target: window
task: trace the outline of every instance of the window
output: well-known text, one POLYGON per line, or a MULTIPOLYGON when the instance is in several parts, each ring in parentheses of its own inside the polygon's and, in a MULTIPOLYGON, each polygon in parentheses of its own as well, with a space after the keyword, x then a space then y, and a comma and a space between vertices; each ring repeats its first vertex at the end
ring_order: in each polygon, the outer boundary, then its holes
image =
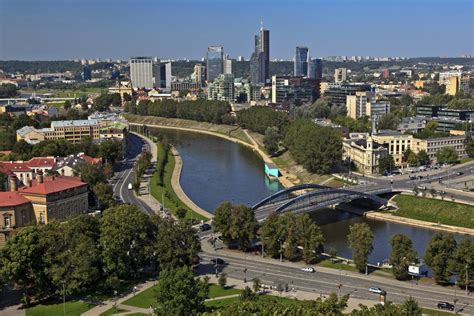
POLYGON ((44 223, 44 215, 42 211, 39 213, 39 223, 42 224, 44 223))
POLYGON ((4 216, 4 227, 10 227, 11 223, 10 216, 4 216))

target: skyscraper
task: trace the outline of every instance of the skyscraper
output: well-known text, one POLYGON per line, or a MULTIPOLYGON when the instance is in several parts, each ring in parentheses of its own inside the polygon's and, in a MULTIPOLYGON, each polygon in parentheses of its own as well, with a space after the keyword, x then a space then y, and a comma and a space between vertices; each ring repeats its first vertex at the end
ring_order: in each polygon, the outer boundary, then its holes
POLYGON ((92 78, 92 73, 90 65, 86 64, 84 66, 83 64, 83 69, 81 73, 82 80, 84 81, 91 80, 92 78))
POLYGON ((155 82, 154 87, 159 88, 169 91, 171 90, 171 81, 172 77, 171 72, 171 62, 163 63, 160 62, 155 65, 155 82))
POLYGON ((223 68, 223 73, 226 74, 232 74, 232 61, 229 57, 229 55, 224 55, 223 68))
POLYGON ((255 36, 255 50, 251 57, 250 63, 251 83, 254 84, 270 84, 269 67, 269 30, 265 30, 263 27, 263 23, 262 21, 259 34, 255 36))
POLYGON ((309 74, 308 70, 312 70, 308 68, 308 61, 310 61, 309 52, 308 48, 306 47, 299 47, 297 46, 296 48, 294 60, 294 76, 310 77, 309 74))
POLYGON ((153 61, 151 57, 131 57, 130 60, 130 76, 133 89, 134 88, 139 88, 152 89, 154 84, 153 83, 153 79, 154 73, 153 68, 153 61))
POLYGON ((207 77, 207 81, 212 82, 218 75, 223 74, 223 63, 224 51, 223 46, 209 46, 208 49, 206 59, 207 77))

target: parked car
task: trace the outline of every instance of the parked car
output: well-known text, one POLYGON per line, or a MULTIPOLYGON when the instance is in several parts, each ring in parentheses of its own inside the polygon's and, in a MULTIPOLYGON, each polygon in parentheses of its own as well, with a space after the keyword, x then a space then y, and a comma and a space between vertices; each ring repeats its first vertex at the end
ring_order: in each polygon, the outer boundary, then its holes
POLYGON ((314 273, 315 271, 315 269, 311 267, 304 267, 301 269, 303 272, 314 273))
POLYGON ((210 228, 212 228, 210 224, 206 223, 205 223, 201 225, 200 228, 201 231, 207 231, 212 229, 210 228))
POLYGON ((463 172, 457 172, 456 175, 460 176, 464 174, 463 172))
POLYGON ((381 294, 385 292, 384 291, 378 287, 370 287, 369 290, 369 292, 377 294, 381 294))
POLYGON ((211 259, 210 262, 215 265, 218 264, 216 265, 221 265, 225 263, 225 261, 223 259, 219 258, 213 258, 215 259, 211 259))
POLYGON ((442 309, 447 310, 454 311, 454 305, 447 302, 440 301, 439 303, 438 301, 437 307, 438 309, 442 309))

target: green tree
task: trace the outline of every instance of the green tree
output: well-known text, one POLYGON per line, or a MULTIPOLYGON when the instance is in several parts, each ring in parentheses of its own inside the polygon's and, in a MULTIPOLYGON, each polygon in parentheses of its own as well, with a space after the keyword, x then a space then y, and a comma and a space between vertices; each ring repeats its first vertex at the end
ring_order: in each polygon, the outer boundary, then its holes
POLYGON ((426 263, 431 269, 433 273, 434 278, 437 283, 444 283, 448 282, 449 278, 451 277, 452 273, 449 268, 452 264, 453 256, 456 250, 457 245, 455 240, 452 234, 446 234, 438 232, 439 233, 434 234, 432 238, 429 243, 425 252, 424 259, 426 263))
POLYGON ((63 106, 66 111, 70 109, 72 106, 70 101, 68 100, 65 101, 63 106))
POLYGON ((137 272, 144 267, 150 257, 150 241, 153 240, 152 235, 152 226, 149 217, 142 212, 134 205, 123 205, 110 208, 104 211, 100 223, 100 247, 102 251, 101 255, 108 282, 110 285, 112 280, 130 278, 137 272))
POLYGON ((261 286, 261 282, 259 278, 254 278, 252 286, 255 293, 259 292, 261 286))
POLYGON ((249 288, 251 287, 246 286, 239 296, 241 301, 255 301, 257 298, 256 294, 249 288))
POLYGON ((422 314, 422 310, 419 306, 417 301, 412 297, 410 295, 410 297, 406 299, 403 303, 400 308, 401 308, 402 315, 413 316, 421 316, 422 314))
POLYGON ((441 164, 446 163, 451 164, 449 163, 454 163, 458 161, 458 155, 456 151, 453 147, 444 147, 436 153, 437 161, 437 162, 441 164))
POLYGON ((380 173, 392 171, 395 169, 395 162, 393 157, 391 154, 387 154, 389 155, 380 158, 379 161, 379 171, 380 173))
POLYGON ((431 163, 430 157, 429 156, 426 152, 425 150, 420 150, 422 151, 418 152, 417 157, 418 163, 421 165, 430 165, 431 163))
POLYGON ((352 250, 352 256, 357 269, 361 272, 365 271, 368 261, 368 257, 373 249, 373 241, 374 237, 373 233, 368 225, 364 223, 358 223, 350 226, 348 237, 349 246, 352 250))
POLYGON ((225 273, 221 273, 218 279, 218 283, 221 288, 226 288, 227 280, 227 274, 225 273))
POLYGON ((417 166, 419 163, 418 155, 413 152, 410 152, 409 156, 408 157, 407 161, 410 166, 417 166))
POLYGON ((179 207, 176 212, 177 217, 182 220, 186 217, 187 211, 185 208, 181 207, 179 207))
POLYGON ((330 116, 331 112, 331 104, 329 100, 325 99, 318 99, 310 106, 309 111, 309 117, 314 119, 315 118, 327 118, 330 116))
POLYGON ((21 139, 14 144, 12 150, 14 153, 19 155, 21 160, 29 160, 31 154, 32 148, 32 146, 28 143, 25 140, 21 139))
POLYGON ((398 125, 401 121, 400 118, 395 115, 391 113, 390 113, 383 115, 378 118, 377 125, 378 129, 385 129, 396 130, 398 126, 398 125))
POLYGON ((313 223, 309 215, 305 214, 297 218, 300 233, 300 240, 299 245, 303 248, 302 252, 303 256, 303 260, 308 264, 314 258, 316 254, 321 252, 323 248, 324 238, 321 229, 317 225, 313 223))
POLYGON ((470 159, 474 157, 474 141, 470 135, 468 134, 466 137, 465 143, 466 153, 470 159))
POLYGON ((92 190, 96 196, 99 202, 100 207, 103 211, 104 210, 114 205, 115 203, 114 199, 113 198, 113 189, 111 185, 107 183, 101 182, 97 182, 94 186, 92 190))
POLYGON ((389 260, 392 267, 392 271, 395 277, 400 280, 408 279, 408 269, 409 265, 415 261, 416 257, 416 252, 413 248, 411 239, 405 235, 401 234, 397 234, 391 237, 390 244, 392 248, 389 260))
POLYGON ((123 145, 121 141, 115 140, 104 140, 100 145, 100 155, 105 161, 113 164, 115 163, 117 159, 121 158, 123 154, 123 145))
POLYGON ((158 284, 156 290, 157 306, 154 312, 158 315, 175 315, 179 316, 196 315, 204 311, 204 302, 208 295, 209 291, 209 286, 206 281, 195 279, 191 271, 186 267, 180 267, 182 268, 164 270, 160 272, 158 284))
POLYGON ((279 215, 275 213, 271 213, 265 220, 260 227, 259 232, 260 239, 264 246, 264 252, 272 257, 279 255, 280 247, 280 240, 283 240, 284 236, 284 225, 281 223, 279 215))
POLYGON ((466 275, 468 280, 474 280, 474 242, 470 239, 466 237, 461 240, 458 244, 456 249, 453 254, 453 259, 451 262, 450 270, 456 272, 458 276, 458 284, 466 284, 466 275))
POLYGON ((279 142, 281 138, 277 127, 273 126, 272 127, 268 127, 265 132, 264 141, 263 139, 265 149, 270 155, 274 155, 278 152, 279 146, 279 142))
POLYGON ((104 174, 100 166, 88 163, 85 163, 77 168, 77 170, 81 177, 82 181, 86 182, 89 186, 89 187, 93 187, 100 182, 105 183, 106 179, 104 174))

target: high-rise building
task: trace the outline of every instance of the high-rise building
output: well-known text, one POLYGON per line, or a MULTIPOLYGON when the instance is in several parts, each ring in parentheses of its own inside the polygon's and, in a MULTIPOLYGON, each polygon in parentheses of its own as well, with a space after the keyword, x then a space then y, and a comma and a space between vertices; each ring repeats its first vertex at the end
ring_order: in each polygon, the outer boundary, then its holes
POLYGON ((315 75, 315 79, 321 80, 323 76, 323 68, 322 59, 313 59, 312 62, 314 67, 315 75))
POLYGON ((132 57, 130 60, 130 76, 133 89, 134 88, 139 88, 152 89, 154 85, 153 79, 154 73, 153 61, 151 57, 132 57))
POLYGON ((269 52, 269 30, 265 30, 263 27, 263 22, 262 22, 259 34, 255 36, 255 50, 251 57, 250 64, 251 84, 270 84, 269 67, 269 59, 270 61, 269 52))
POLYGON ((336 68, 335 71, 334 78, 336 83, 346 82, 345 81, 347 80, 347 69, 345 68, 336 68))
POLYGON ((85 64, 84 66, 83 64, 83 68, 81 73, 81 77, 83 81, 91 80, 92 78, 92 73, 90 65, 85 64))
POLYGON ((224 50, 223 46, 209 46, 208 49, 206 58, 207 78, 207 82, 211 82, 219 75, 224 73, 223 65, 224 55, 224 50))
POLYGON ((234 76, 231 74, 220 74, 213 82, 209 84, 208 89, 208 100, 214 100, 232 102, 234 101, 234 76))
POLYGON ((169 91, 171 91, 171 82, 172 78, 171 69, 171 62, 166 62, 168 63, 157 63, 155 66, 155 87, 169 91))
POLYGON ((274 75, 272 78, 272 103, 301 103, 299 104, 312 102, 319 97, 319 80, 297 77, 282 76, 278 76, 274 75))
POLYGON ((297 46, 296 48, 294 60, 294 76, 296 76, 309 77, 308 66, 308 62, 310 59, 309 55, 309 51, 307 47, 301 47, 297 46))
POLYGON ((196 64, 194 67, 194 71, 192 75, 192 80, 197 83, 202 84, 206 79, 206 67, 201 64, 196 64))
POLYGON ((232 74, 232 61, 229 57, 229 55, 225 55, 224 58, 223 64, 224 74, 232 74))
POLYGON ((375 102, 375 92, 369 91, 359 91, 354 95, 348 95, 346 101, 347 116, 356 119, 367 116, 371 119, 378 118, 389 113, 390 113, 390 103, 385 101, 375 102))

